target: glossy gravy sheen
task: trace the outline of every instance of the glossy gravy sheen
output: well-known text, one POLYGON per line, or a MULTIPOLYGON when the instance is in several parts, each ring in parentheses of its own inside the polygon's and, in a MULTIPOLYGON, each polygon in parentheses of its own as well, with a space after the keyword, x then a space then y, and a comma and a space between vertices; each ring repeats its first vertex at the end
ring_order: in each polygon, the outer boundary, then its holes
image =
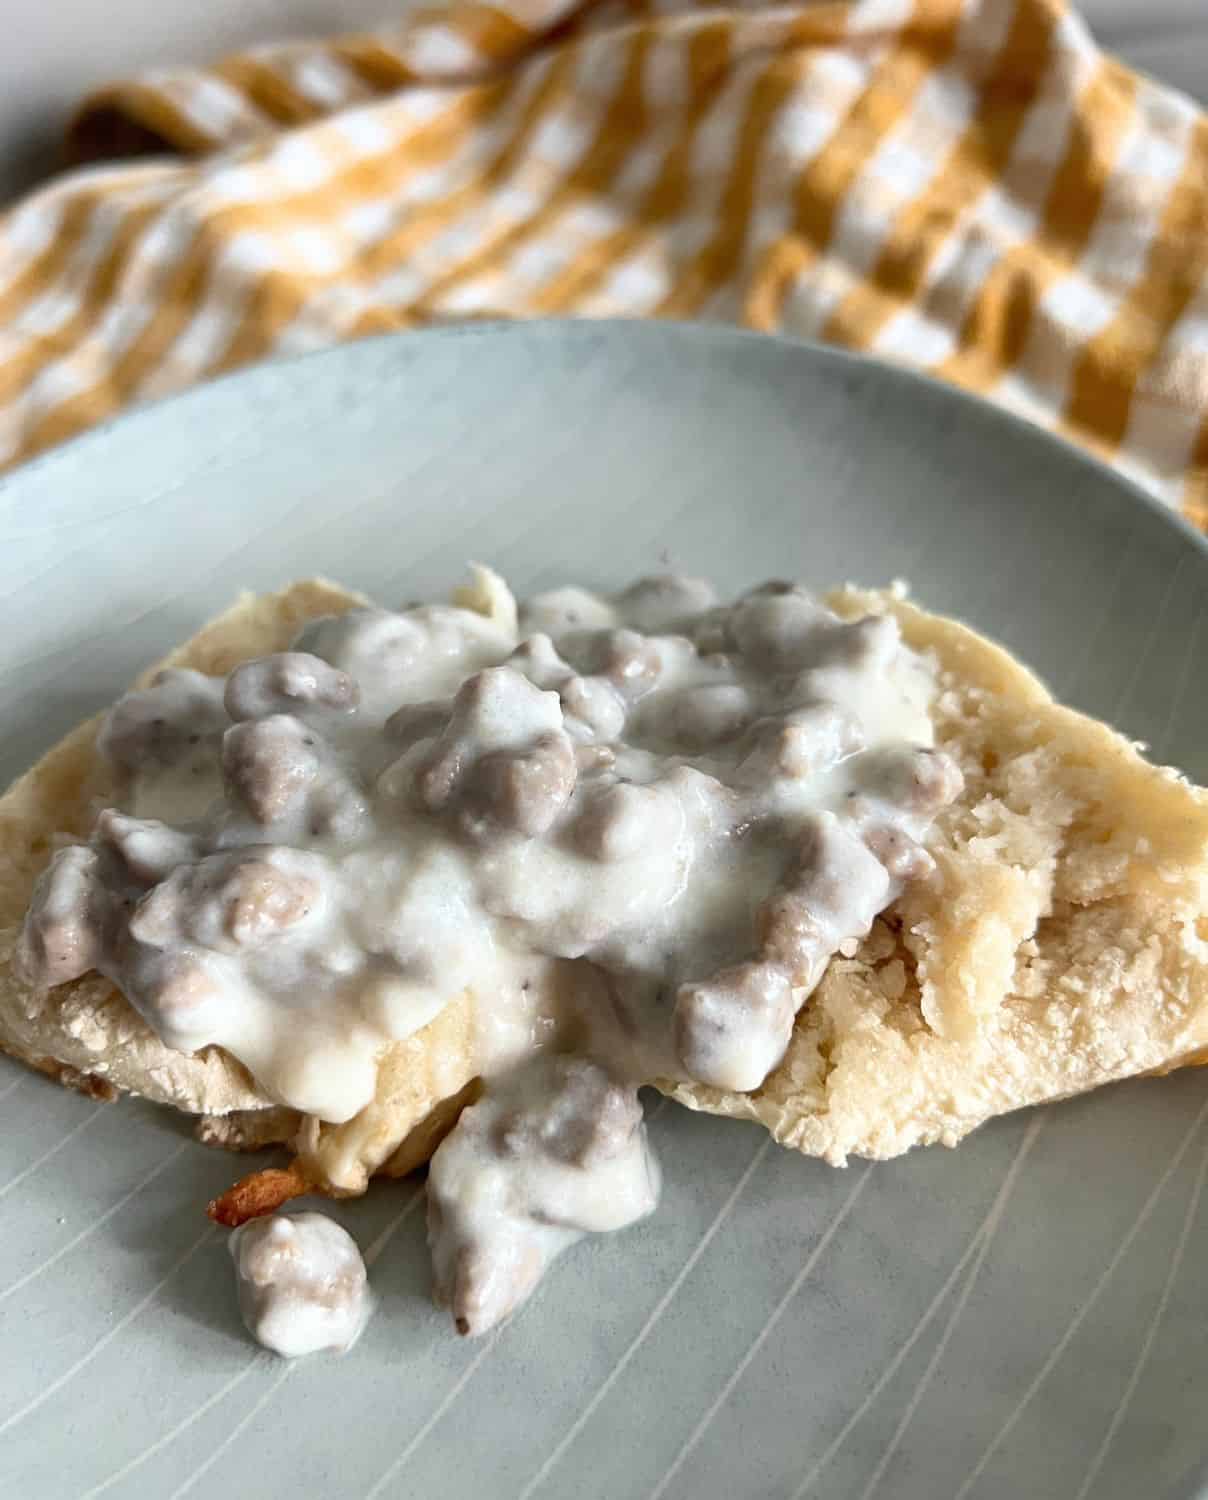
POLYGON ((932 743, 930 668, 903 645, 892 617, 842 621, 798 586, 771 583, 723 605, 704 581, 672 576, 644 579, 610 598, 567 587, 518 605, 497 575, 481 568, 457 605, 358 611, 308 625, 290 651, 243 664, 223 680, 175 669, 114 705, 98 743, 119 777, 120 804, 101 813, 91 842, 59 851, 33 896, 20 956, 35 981, 54 985, 96 968, 119 986, 167 1044, 187 1052, 216 1043, 244 1062, 270 1095, 321 1121, 347 1121, 372 1100, 381 1048, 420 1029, 464 989, 477 997, 479 1066, 488 1090, 434 1155, 429 1181, 430 1222, 438 1289, 463 1333, 487 1329, 525 1297, 550 1259, 579 1234, 630 1224, 655 1206, 658 1175, 645 1143, 637 1086, 655 1078, 685 1078, 731 1090, 756 1089, 784 1054, 795 1016, 834 953, 859 940, 903 886, 933 868, 920 842, 936 811, 960 791, 959 771, 932 743))

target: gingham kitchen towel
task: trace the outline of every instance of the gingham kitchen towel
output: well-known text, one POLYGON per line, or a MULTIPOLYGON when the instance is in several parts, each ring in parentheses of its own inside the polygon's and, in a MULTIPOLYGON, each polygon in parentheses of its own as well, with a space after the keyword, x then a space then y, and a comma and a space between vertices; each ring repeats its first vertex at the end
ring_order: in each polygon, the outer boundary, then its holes
POLYGON ((1189 101, 1103 56, 1063 0, 892 0, 723 6, 679 0, 499 0, 407 13, 390 33, 267 47, 207 67, 161 71, 111 87, 85 103, 71 133, 77 160, 110 163, 70 174, 16 206, 0 223, 0 463, 19 460, 123 407, 250 361, 376 332, 470 317, 639 316, 717 319, 822 338, 913 364, 986 395, 1084 443, 1205 524, 1208 520, 1208 123, 1189 101))

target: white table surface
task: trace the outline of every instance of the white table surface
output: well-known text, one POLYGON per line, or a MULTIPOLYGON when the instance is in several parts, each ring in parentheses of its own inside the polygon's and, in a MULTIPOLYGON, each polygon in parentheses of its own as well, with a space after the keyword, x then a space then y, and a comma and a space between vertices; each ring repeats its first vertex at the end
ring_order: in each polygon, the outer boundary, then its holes
MULTIPOLYGON (((204 0, 190 5, 179 0, 0 0, 5 22, 5 44, 0 46, 0 202, 52 169, 64 121, 73 104, 92 86, 150 65, 211 57, 250 43, 288 36, 364 28, 399 17, 414 0, 204 0)), ((1081 8, 1104 45, 1144 71, 1175 84, 1208 104, 1208 0, 1082 0, 1081 8)))

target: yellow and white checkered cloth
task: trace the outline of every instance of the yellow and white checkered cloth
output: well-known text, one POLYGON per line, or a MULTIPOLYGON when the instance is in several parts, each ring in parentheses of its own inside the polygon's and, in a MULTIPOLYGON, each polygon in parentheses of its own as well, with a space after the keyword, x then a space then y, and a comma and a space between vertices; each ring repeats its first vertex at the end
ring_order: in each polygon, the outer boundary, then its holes
POLYGON ((247 362, 376 332, 470 317, 639 316, 718 319, 823 338, 926 368, 1082 442, 1203 523, 1208 519, 1208 124, 1190 102, 1105 58, 1063 0, 858 0, 770 5, 680 0, 498 0, 410 13, 391 33, 267 47, 207 67, 163 71, 111 87, 85 103, 71 133, 77 160, 109 161, 52 183, 0 219, 0 464, 19 460, 125 406, 247 362))

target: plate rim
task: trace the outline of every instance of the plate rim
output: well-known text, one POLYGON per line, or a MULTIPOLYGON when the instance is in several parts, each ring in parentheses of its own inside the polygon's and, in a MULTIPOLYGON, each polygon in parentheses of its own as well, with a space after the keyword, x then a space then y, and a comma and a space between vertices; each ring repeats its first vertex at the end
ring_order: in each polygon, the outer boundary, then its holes
POLYGON ((1102 457, 1013 410, 917 368, 875 355, 795 335, 699 321, 610 318, 606 319, 540 318, 520 320, 485 319, 388 332, 344 341, 313 350, 267 358, 201 379, 187 388, 129 406, 68 439, 34 455, 0 475, 0 509, 16 501, 26 480, 87 455, 88 447, 105 444, 118 431, 161 419, 165 411, 208 399, 212 391, 243 381, 270 379, 275 368, 293 368, 316 361, 356 361, 362 349, 485 339, 492 341, 567 340, 594 337, 697 343, 704 345, 759 348, 768 345, 834 372, 871 372, 875 379, 906 389, 922 389, 929 400, 950 405, 970 418, 1041 450, 1095 478, 1132 501, 1208 561, 1208 537, 1180 512, 1102 457))

